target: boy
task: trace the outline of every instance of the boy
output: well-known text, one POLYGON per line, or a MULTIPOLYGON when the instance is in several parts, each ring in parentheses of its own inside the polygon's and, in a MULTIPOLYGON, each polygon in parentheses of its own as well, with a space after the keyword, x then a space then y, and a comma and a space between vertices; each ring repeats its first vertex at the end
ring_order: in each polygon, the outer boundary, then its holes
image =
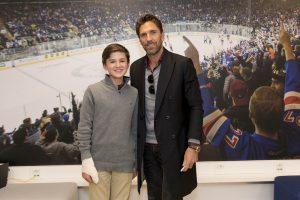
POLYGON ((80 120, 78 128, 78 138, 82 161, 82 177, 90 183, 89 190, 90 199, 112 200, 117 199, 127 200, 129 197, 132 176, 135 166, 137 107, 138 103, 137 96, 137 90, 128 84, 129 78, 125 76, 129 66, 129 53, 127 49, 121 45, 117 44, 110 44, 104 50, 102 56, 102 62, 107 74, 103 80, 88 87, 84 95, 80 115, 80 120))

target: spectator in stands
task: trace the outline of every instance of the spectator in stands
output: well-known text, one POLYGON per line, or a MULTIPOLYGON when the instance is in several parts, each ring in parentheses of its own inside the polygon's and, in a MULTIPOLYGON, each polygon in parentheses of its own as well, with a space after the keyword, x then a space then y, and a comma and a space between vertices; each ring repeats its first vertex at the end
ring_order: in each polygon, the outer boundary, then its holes
POLYGON ((71 144, 74 142, 74 138, 73 133, 74 130, 69 122, 65 122, 61 120, 61 116, 58 112, 51 114, 50 119, 51 117, 51 122, 56 129, 57 129, 59 134, 58 139, 58 141, 68 143, 66 144, 71 144))
POLYGON ((40 146, 33 144, 31 144, 27 142, 27 138, 29 133, 29 129, 25 127, 20 127, 13 135, 13 140, 14 144, 4 150, 0 152, 0 162, 9 162, 9 165, 14 166, 19 166, 26 165, 24 166, 37 165, 44 165, 48 164, 48 158, 46 154, 40 146))
POLYGON ((230 119, 231 119, 231 122, 234 129, 244 130, 245 131, 252 132, 254 131, 254 127, 249 117, 249 95, 248 88, 246 84, 243 80, 233 80, 230 85, 229 94, 231 98, 232 104, 229 108, 225 110, 224 115, 230 119))
POLYGON ((10 146, 11 141, 7 134, 6 135, 5 129, 3 124, 0 128, 0 152, 4 150, 6 148, 10 146))
POLYGON ((29 143, 34 144, 37 142, 40 137, 39 122, 38 120, 36 123, 32 123, 31 118, 26 118, 23 120, 23 124, 20 125, 21 128, 25 128, 28 132, 28 136, 26 141, 29 143))
POLYGON ((275 89, 282 98, 284 98, 284 94, 285 78, 285 70, 282 65, 282 67, 280 67, 274 66, 272 73, 272 80, 271 87, 275 89))
POLYGON ((256 128, 254 133, 251 133, 232 128, 232 121, 226 117, 225 118, 219 110, 206 110, 207 115, 206 115, 205 119, 210 119, 204 126, 204 133, 213 145, 220 147, 224 157, 228 160, 237 160, 260 159, 275 159, 286 156, 278 140, 278 136, 277 132, 280 127, 280 122, 283 110, 283 105, 281 99, 274 90, 268 87, 261 87, 255 91, 250 100, 250 116, 256 128), (213 130, 214 125, 208 126, 209 122, 214 122, 214 124, 221 123, 218 129, 213 130))
POLYGON ((138 103, 137 90, 128 84, 129 79, 125 75, 129 67, 129 52, 124 46, 115 43, 107 46, 104 50, 102 56, 102 63, 104 68, 108 73, 102 81, 89 86, 85 92, 80 113, 80 120, 78 128, 78 138, 82 161, 82 175, 84 179, 90 183, 89 188, 89 195, 91 200, 101 199, 105 200, 114 199, 127 200, 129 197, 133 173, 136 169, 136 159, 137 115, 138 103))
POLYGON ((67 113, 66 112, 63 116, 64 123, 65 122, 69 122, 69 114, 67 113))
POLYGON ((53 109, 53 113, 50 115, 59 115, 61 120, 63 120, 62 116, 62 112, 60 112, 58 107, 54 107, 53 109))
POLYGON ((267 86, 271 85, 272 75, 272 68, 273 62, 269 56, 269 53, 268 52, 264 52, 263 55, 263 62, 261 67, 260 65, 261 73, 262 75, 263 73, 263 81, 262 85, 269 85, 267 86))
POLYGON ((282 48, 283 48, 283 45, 279 43, 277 46, 277 50, 274 63, 273 62, 272 69, 272 78, 271 87, 275 88, 275 89, 282 98, 284 98, 284 94, 285 76, 285 69, 284 65, 286 61, 282 48))
POLYGON ((72 104, 73 118, 72 123, 75 130, 79 129, 78 128, 78 126, 80 119, 80 111, 81 105, 80 103, 78 107, 77 108, 77 104, 75 100, 75 96, 73 92, 71 92, 72 102, 71 100, 72 104))
POLYGON ((51 120, 50 116, 48 115, 48 111, 46 110, 44 110, 42 114, 42 117, 40 119, 40 126, 39 127, 41 128, 45 126, 45 124, 49 123, 51 120))
POLYGON ((250 68, 246 67, 242 67, 240 70, 240 73, 247 86, 248 90, 247 93, 248 91, 248 96, 250 97, 259 86, 261 86, 258 79, 257 80, 257 76, 253 75, 253 74, 250 68))
POLYGON ((229 89, 231 81, 238 79, 240 80, 242 79, 240 73, 239 74, 240 68, 240 64, 238 60, 235 60, 234 62, 230 73, 225 79, 223 91, 223 99, 226 105, 227 108, 229 106, 233 103, 230 100, 229 93, 229 89))
POLYGON ((64 164, 64 165, 73 164, 79 164, 80 162, 80 152, 77 146, 76 146, 72 144, 67 144, 63 142, 57 142, 58 134, 57 130, 51 123, 47 123, 43 129, 42 135, 39 144, 43 149, 46 153, 47 155, 50 159, 49 164, 59 165, 64 164))
POLYGON ((300 154, 300 139, 299 135, 300 131, 299 121, 298 120, 300 117, 300 106, 299 102, 300 86, 300 64, 295 60, 295 56, 292 50, 290 36, 284 29, 283 24, 281 24, 281 29, 279 35, 279 42, 283 45, 285 52, 286 61, 285 66, 286 73, 284 91, 284 102, 285 104, 282 129, 279 133, 281 138, 286 146, 286 150, 289 156, 293 158, 299 158, 300 154))

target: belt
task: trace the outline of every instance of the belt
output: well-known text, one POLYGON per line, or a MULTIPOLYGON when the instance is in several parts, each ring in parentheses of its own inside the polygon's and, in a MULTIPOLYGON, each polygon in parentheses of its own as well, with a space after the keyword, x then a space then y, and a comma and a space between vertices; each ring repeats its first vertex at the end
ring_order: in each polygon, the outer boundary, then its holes
POLYGON ((158 144, 146 143, 145 143, 144 147, 147 149, 154 151, 158 151, 159 149, 159 145, 158 144))

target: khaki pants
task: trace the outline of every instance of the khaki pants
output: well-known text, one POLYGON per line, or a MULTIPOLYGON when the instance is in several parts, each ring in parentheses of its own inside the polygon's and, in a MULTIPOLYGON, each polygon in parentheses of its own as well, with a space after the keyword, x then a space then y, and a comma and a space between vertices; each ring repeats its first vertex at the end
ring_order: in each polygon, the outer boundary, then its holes
POLYGON ((112 172, 98 172, 99 181, 98 184, 91 183, 89 186, 89 196, 90 200, 128 200, 131 188, 132 177, 132 173, 112 172))

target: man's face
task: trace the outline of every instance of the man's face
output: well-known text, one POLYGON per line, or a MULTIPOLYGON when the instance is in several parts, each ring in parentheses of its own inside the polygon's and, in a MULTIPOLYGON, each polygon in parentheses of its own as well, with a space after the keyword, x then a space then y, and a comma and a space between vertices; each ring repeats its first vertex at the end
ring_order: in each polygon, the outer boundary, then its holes
POLYGON ((278 93, 279 95, 283 97, 284 95, 284 84, 282 82, 275 79, 272 79, 271 87, 275 89, 278 93))
POLYGON ((149 21, 140 26, 139 33, 139 38, 140 42, 147 54, 147 55, 152 56, 156 55, 162 50, 163 46, 164 35, 157 26, 156 24, 151 21, 149 21))
POLYGON ((232 68, 232 72, 234 75, 238 75, 240 72, 240 67, 238 66, 233 66, 232 68))

